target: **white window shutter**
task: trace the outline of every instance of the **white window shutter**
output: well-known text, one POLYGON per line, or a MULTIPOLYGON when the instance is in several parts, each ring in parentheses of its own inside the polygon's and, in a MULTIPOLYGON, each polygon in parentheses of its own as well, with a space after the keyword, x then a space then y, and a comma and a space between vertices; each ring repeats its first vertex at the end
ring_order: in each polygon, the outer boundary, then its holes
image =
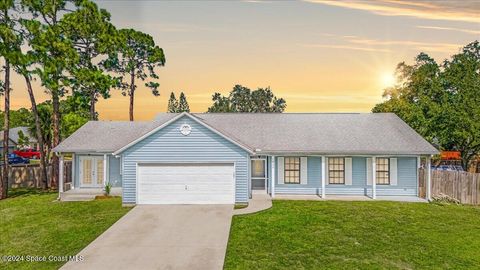
POLYGON ((300 184, 305 185, 307 184, 308 180, 308 161, 307 157, 301 157, 300 160, 300 164, 301 168, 300 173, 300 184))
POLYGON ((329 183, 329 168, 328 157, 326 157, 325 160, 325 185, 328 185, 329 183))
POLYGON ((372 158, 368 158, 366 159, 366 163, 367 169, 366 167, 367 175, 367 185, 372 185, 373 174, 372 173, 372 158))
POLYGON ((390 185, 395 186, 397 186, 398 178, 397 162, 397 158, 390 158, 390 185))
POLYGON ((352 158, 345 158, 345 185, 352 185, 352 177, 353 179, 352 170, 352 158))
POLYGON ((278 162, 277 175, 277 183, 280 184, 284 184, 284 157, 278 157, 277 162, 278 162))

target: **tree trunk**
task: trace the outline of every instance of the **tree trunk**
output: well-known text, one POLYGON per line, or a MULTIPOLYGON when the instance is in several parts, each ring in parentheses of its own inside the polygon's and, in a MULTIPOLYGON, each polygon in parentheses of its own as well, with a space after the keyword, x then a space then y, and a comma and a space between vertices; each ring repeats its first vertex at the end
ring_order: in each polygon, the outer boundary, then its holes
POLYGON ((134 109, 134 102, 135 84, 135 74, 134 70, 132 70, 131 75, 130 92, 129 94, 130 98, 130 102, 129 115, 130 121, 134 121, 134 117, 133 113, 134 109))
POLYGON ((92 121, 96 121, 97 119, 95 106, 96 104, 95 94, 96 94, 94 90, 93 89, 90 95, 91 102, 90 107, 90 120, 92 121))
POLYGON ((45 189, 48 189, 49 184, 48 186, 47 166, 46 162, 45 149, 43 137, 39 115, 35 98, 32 87, 30 78, 26 75, 24 75, 25 81, 27 86, 27 90, 30 98, 31 105, 31 109, 34 116, 36 132, 36 135, 39 146, 40 158, 40 162, 41 180, 44 184, 45 189))
POLYGON ((9 136, 9 130, 10 122, 9 124, 10 116, 10 64, 8 59, 5 59, 5 64, 4 97, 5 101, 4 116, 3 153, 2 177, 0 185, 0 199, 4 199, 7 198, 8 190, 8 158, 9 136))
MULTIPOLYGON (((56 147, 60 141, 60 115, 59 106, 60 100, 59 96, 58 89, 52 90, 52 97, 53 113, 52 117, 53 131, 53 137, 52 148, 56 147)), ((53 170, 52 171, 51 184, 52 188, 58 187, 57 186, 59 178, 59 158, 54 151, 52 154, 52 160, 51 162, 53 170)))

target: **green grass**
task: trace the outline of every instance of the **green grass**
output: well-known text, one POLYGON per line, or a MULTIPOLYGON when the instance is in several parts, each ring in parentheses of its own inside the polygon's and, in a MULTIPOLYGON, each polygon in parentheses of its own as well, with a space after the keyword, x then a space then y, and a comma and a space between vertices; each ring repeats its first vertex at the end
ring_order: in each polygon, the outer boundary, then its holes
MULTIPOLYGON (((0 255, 62 256, 75 255, 126 213, 130 209, 121 207, 121 198, 106 199, 87 202, 56 202, 57 193, 53 193, 21 189, 23 190, 12 190, 10 194, 13 197, 0 201, 0 255)), ((65 263, 63 262, 11 262, 7 263, 0 261, 0 269, 56 269, 65 263)))
POLYGON ((233 217, 225 265, 225 269, 480 269, 480 208, 471 206, 426 204, 422 203, 374 202, 307 201, 274 201, 272 209, 255 214, 233 217))

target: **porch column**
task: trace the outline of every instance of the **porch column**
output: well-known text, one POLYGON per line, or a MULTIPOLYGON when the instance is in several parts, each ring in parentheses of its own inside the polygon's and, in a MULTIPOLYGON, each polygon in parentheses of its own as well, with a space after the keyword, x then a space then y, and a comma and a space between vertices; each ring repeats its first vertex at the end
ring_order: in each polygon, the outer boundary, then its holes
POLYGON ((376 199, 376 156, 373 156, 372 159, 372 199, 376 199))
POLYGON ((59 157, 59 180, 58 187, 59 193, 63 193, 64 191, 64 156, 61 154, 59 157))
POLYGON ((321 190, 321 196, 322 198, 326 198, 326 164, 326 160, 325 156, 322 156, 321 159, 321 190))
POLYGON ((271 183, 271 197, 274 198, 275 196, 275 179, 276 171, 275 156, 271 156, 271 175, 270 179, 271 183))
POLYGON ((427 171, 426 192, 426 198, 429 202, 431 199, 431 156, 427 156, 426 161, 426 166, 425 170, 427 171))
POLYGON ((74 186, 75 180, 75 154, 72 154, 71 169, 71 183, 70 188, 73 189, 76 187, 74 186))
POLYGON ((107 169, 107 154, 104 154, 103 157, 103 183, 104 187, 108 182, 107 169))

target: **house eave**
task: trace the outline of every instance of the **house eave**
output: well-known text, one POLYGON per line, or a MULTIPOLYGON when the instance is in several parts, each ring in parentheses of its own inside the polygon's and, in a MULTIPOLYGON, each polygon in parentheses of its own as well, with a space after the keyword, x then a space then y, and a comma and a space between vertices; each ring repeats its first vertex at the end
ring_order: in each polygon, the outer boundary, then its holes
POLYGON ((414 156, 435 155, 439 153, 438 151, 410 151, 406 152, 402 151, 371 151, 363 150, 347 151, 343 150, 339 151, 331 150, 263 150, 255 153, 257 155, 292 155, 299 156, 303 155, 333 156, 337 155, 348 156, 414 156))

